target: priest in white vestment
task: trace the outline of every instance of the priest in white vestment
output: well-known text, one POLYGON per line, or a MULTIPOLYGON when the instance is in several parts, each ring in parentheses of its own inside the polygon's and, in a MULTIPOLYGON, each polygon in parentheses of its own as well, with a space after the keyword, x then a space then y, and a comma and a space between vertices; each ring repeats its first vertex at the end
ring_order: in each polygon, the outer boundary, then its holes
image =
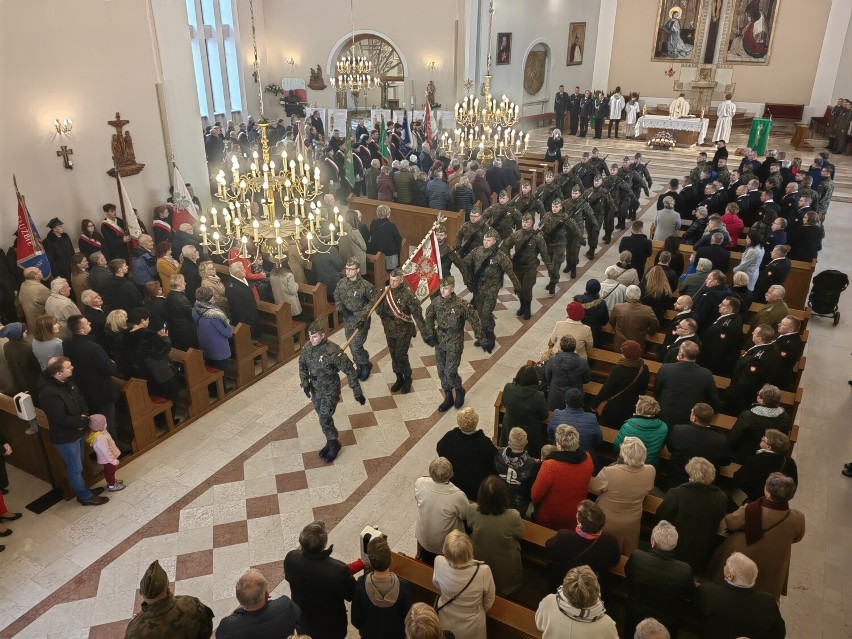
POLYGON ((630 101, 625 106, 627 129, 627 138, 631 139, 635 137, 636 129, 636 125, 640 108, 639 104, 635 95, 632 95, 630 101))
POLYGON ((721 139, 727 144, 730 138, 732 126, 732 120, 736 113, 736 106, 731 99, 733 95, 729 93, 725 95, 725 101, 721 102, 717 109, 717 120, 715 130, 713 136, 713 143, 721 139))
POLYGON ((689 113, 689 102, 684 98, 685 94, 681 93, 677 99, 671 103, 669 110, 670 117, 674 119, 687 117, 689 113))

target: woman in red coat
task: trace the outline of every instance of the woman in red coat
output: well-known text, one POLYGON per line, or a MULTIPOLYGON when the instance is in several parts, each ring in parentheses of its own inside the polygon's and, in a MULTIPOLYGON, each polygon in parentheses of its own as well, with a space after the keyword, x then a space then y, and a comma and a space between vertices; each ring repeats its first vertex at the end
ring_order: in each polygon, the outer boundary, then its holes
POLYGON ((588 497, 588 485, 594 470, 593 460, 588 452, 578 450, 580 439, 578 431, 572 426, 561 424, 556 429, 555 436, 557 451, 549 455, 542 465, 531 491, 532 500, 535 505, 535 520, 538 524, 555 530, 564 529, 573 530, 576 526, 576 513, 579 502, 588 497))

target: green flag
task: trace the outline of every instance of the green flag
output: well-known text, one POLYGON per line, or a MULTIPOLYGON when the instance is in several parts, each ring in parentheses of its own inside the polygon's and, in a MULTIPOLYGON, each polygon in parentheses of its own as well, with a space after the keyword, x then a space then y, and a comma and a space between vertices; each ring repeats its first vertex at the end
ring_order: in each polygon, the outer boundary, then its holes
POLYGON ((355 186, 355 175, 353 153, 351 142, 351 137, 347 135, 345 162, 345 177, 349 183, 351 188, 355 186))
POLYGON ((381 120, 378 144, 380 153, 386 160, 390 161, 390 156, 389 152, 387 148, 387 133, 385 121, 382 114, 381 120))

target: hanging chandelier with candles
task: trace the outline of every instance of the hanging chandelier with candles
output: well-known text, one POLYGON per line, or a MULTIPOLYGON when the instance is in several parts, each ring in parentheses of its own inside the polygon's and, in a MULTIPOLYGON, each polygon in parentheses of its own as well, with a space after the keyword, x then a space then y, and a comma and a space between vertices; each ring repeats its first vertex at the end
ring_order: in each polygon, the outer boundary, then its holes
POLYGON ((356 49, 354 19, 354 11, 353 0, 350 0, 350 10, 352 30, 349 55, 339 58, 336 64, 335 77, 330 77, 330 84, 339 93, 351 92, 357 96, 362 91, 366 91, 380 86, 380 80, 378 76, 373 74, 373 63, 364 56, 355 56, 356 49))

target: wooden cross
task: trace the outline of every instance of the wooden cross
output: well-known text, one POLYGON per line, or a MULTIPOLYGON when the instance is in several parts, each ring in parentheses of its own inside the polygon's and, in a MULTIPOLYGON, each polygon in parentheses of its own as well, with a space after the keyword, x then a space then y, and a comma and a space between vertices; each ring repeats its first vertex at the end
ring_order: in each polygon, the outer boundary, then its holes
POLYGON ((67 146, 63 145, 56 153, 57 156, 63 158, 63 163, 65 168, 73 170, 73 163, 68 156, 73 155, 73 149, 68 148, 67 146))
POLYGON ((123 127, 129 124, 129 120, 122 120, 118 111, 115 115, 115 120, 109 121, 106 123, 115 128, 118 135, 121 136, 123 127))

